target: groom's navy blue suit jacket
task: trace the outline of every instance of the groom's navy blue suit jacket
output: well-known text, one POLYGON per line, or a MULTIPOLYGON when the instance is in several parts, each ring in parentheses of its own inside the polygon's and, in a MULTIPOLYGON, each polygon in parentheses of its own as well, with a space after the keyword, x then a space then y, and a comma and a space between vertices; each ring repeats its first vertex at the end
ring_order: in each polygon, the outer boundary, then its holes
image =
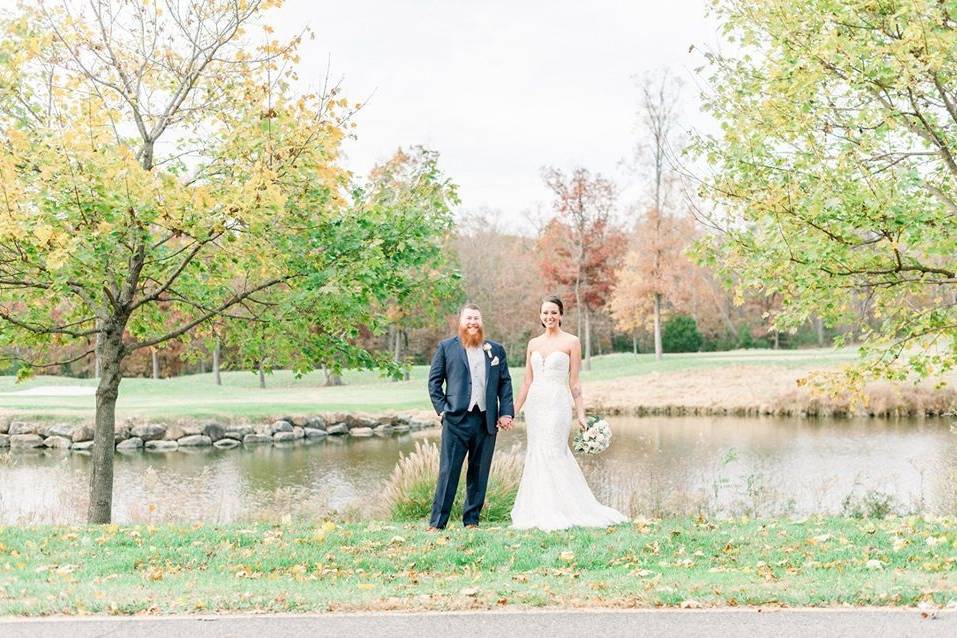
MULTIPOLYGON (((458 424, 468 412, 471 395, 471 378, 466 350, 457 336, 440 342, 433 358, 428 381, 430 398, 437 413, 442 414, 453 424, 458 424)), ((504 348, 498 343, 486 340, 490 347, 489 351, 483 351, 486 375, 486 425, 489 433, 496 433, 498 416, 514 416, 512 385, 504 348)))

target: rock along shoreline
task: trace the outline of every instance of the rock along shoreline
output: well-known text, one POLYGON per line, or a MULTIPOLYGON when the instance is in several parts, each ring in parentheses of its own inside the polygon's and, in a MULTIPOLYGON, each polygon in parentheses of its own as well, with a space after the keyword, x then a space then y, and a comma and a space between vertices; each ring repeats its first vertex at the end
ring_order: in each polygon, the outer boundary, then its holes
MULTIPOLYGON (((193 420, 179 420, 171 424, 153 421, 129 420, 115 426, 115 449, 121 453, 147 451, 166 452, 178 450, 209 448, 228 449, 266 445, 289 445, 301 441, 318 441, 330 437, 346 437, 358 439, 391 436, 437 427, 438 419, 416 414, 390 414, 373 416, 358 414, 327 413, 308 416, 285 416, 265 422, 228 422, 213 419, 193 420)), ((45 422, 12 419, 0 422, 0 447, 18 451, 57 449, 80 453, 89 453, 93 447, 94 431, 91 423, 45 422)))

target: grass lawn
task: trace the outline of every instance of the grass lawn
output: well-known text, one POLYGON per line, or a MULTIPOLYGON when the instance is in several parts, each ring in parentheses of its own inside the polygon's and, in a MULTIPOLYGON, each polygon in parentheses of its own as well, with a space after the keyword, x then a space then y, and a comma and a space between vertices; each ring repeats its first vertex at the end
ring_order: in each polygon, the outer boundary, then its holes
MULTIPOLYGON (((426 366, 412 368, 410 381, 393 383, 372 372, 347 371, 344 375, 345 386, 326 388, 322 373, 311 373, 297 380, 290 371, 278 371, 267 377, 267 389, 258 388, 258 376, 249 372, 224 372, 222 386, 215 385, 211 374, 186 376, 160 380, 129 378, 121 382, 118 416, 178 417, 183 416, 259 417, 289 413, 336 411, 374 411, 430 409, 425 388, 426 366)), ((652 355, 611 354, 594 358, 592 370, 582 375, 585 382, 638 376, 655 372, 661 373, 739 365, 799 367, 812 366, 826 367, 853 360, 856 350, 821 349, 780 351, 756 350, 709 353, 672 354, 657 363, 652 355)), ((95 380, 42 376, 17 384, 14 377, 0 377, 0 413, 45 417, 92 417, 95 398, 90 394, 78 396, 53 396, 40 394, 43 387, 66 386, 95 387, 95 380)), ((520 385, 523 374, 522 362, 512 362, 513 384, 520 385)))
POLYGON ((423 524, 370 523, 159 527, 137 526, 0 528, 0 615, 178 613, 207 611, 300 612, 304 611, 579 606, 727 606, 750 605, 813 606, 859 605, 902 606, 926 601, 943 606, 957 599, 957 530, 955 518, 905 518, 878 520, 814 518, 803 521, 770 520, 698 521, 689 519, 643 520, 609 529, 564 531, 550 533, 518 531, 500 527, 427 533, 423 524))

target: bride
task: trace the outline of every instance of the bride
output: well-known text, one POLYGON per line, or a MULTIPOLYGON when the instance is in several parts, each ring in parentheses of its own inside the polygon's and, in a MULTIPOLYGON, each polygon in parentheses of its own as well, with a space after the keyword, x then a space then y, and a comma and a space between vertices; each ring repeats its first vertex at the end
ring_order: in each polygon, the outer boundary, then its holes
POLYGON ((560 329, 564 306, 558 297, 546 297, 542 302, 540 318, 546 332, 528 342, 524 382, 515 405, 517 415, 524 405, 527 428, 527 449, 524 468, 514 507, 511 512, 512 526, 519 529, 538 528, 544 530, 564 529, 575 526, 602 527, 627 521, 626 517, 615 509, 603 505, 595 499, 568 445, 572 419, 571 409, 574 401, 578 425, 584 429, 586 422, 579 378, 581 359, 579 338, 560 329))

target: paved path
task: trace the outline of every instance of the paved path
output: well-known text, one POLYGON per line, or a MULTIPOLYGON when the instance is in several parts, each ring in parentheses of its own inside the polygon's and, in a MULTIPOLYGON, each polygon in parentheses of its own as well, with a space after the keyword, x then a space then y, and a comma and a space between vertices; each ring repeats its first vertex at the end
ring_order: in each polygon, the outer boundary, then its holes
POLYGON ((915 610, 746 610, 619 610, 466 612, 239 616, 114 617, 11 619, 0 619, 0 635, 4 638, 120 638, 145 636, 160 638, 278 638, 358 636, 364 638, 454 637, 493 638, 546 636, 550 638, 579 637, 598 638, 666 636, 670 638, 703 636, 798 638, 838 636, 846 638, 920 637, 918 638, 957 637, 957 611, 942 611, 934 617, 915 610))

